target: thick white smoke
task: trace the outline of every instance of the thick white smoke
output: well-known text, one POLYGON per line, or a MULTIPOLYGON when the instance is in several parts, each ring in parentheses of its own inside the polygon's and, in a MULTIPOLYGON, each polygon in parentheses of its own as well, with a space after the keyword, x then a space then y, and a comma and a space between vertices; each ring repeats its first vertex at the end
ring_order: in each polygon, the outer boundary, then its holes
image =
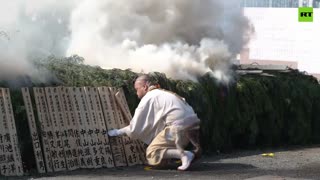
POLYGON ((189 0, 165 0, 161 1, 151 0, 135 0, 131 1, 123 0, 107 0, 103 1, 97 0, 85 0, 73 11, 71 19, 71 29, 72 33, 70 46, 68 50, 68 55, 77 54, 84 57, 89 64, 96 64, 106 68, 130 68, 135 71, 141 71, 145 72, 156 71, 164 72, 170 77, 182 79, 195 79, 195 76, 210 72, 218 78, 227 81, 229 68, 232 59, 241 49, 243 45, 247 40, 248 21, 243 16, 238 1, 234 0, 229 1, 217 0, 203 0, 199 1, 189 0))
POLYGON ((27 75, 40 77, 33 66, 31 65, 30 60, 34 58, 42 58, 51 55, 64 56, 70 40, 70 33, 68 29, 69 21, 71 12, 74 5, 71 1, 69 3, 52 0, 14 0, 8 1, 4 0, 0 0, 0 76, 0 80, 11 80, 19 76, 27 75))
POLYGON ((29 66, 28 60, 33 56, 62 55, 69 56, 75 54, 85 57, 85 64, 98 65, 104 68, 118 68, 125 69, 129 68, 137 72, 143 72, 157 71, 166 73, 169 77, 194 80, 196 76, 209 72, 221 79, 227 81, 229 68, 232 59, 241 49, 248 39, 249 25, 247 20, 242 14, 238 0, 203 0, 199 1, 189 0, 165 0, 161 1, 153 0, 83 0, 77 1, 71 0, 67 1, 45 0, 14 0, 1 3, 0 10, 0 55, 0 76, 14 73, 18 74, 31 73, 33 68, 29 66))

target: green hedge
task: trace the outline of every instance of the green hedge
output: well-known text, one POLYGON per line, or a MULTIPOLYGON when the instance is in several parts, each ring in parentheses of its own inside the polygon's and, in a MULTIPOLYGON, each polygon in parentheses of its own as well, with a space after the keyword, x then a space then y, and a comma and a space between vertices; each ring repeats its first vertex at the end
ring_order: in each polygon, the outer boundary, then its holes
MULTIPOLYGON (((230 150, 236 148, 270 147, 277 146, 314 144, 320 142, 320 118, 317 114, 320 110, 320 86, 317 80, 310 76, 294 70, 287 72, 269 71, 270 76, 254 75, 235 76, 235 81, 227 85, 221 84, 208 74, 198 78, 198 83, 186 81, 168 79, 163 73, 153 73, 152 75, 159 83, 161 87, 175 92, 186 98, 201 119, 201 139, 204 150, 208 153, 218 150, 230 150)), ((123 87, 132 113, 139 102, 134 91, 133 82, 137 75, 128 69, 124 70, 114 69, 108 70, 83 64, 83 58, 76 56, 65 58, 50 57, 44 60, 34 62, 40 74, 46 74, 46 82, 41 82, 37 77, 24 77, 19 80, 20 84, 14 87, 25 86, 50 86, 54 85, 77 86, 110 86, 123 87)), ((23 156, 30 157, 32 149, 27 128, 26 117, 20 91, 11 87, 16 120, 23 156)), ((7 82, 1 82, 2 87, 11 85, 7 82)))

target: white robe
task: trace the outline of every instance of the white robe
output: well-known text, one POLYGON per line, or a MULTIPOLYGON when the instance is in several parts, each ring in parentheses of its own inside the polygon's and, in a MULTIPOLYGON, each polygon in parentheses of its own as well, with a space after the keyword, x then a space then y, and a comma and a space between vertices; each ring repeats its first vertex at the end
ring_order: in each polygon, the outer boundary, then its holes
POLYGON ((186 121, 199 121, 191 106, 190 106, 183 100, 172 93, 163 90, 155 89, 156 90, 149 91, 141 100, 130 123, 127 127, 120 129, 123 131, 130 137, 135 139, 139 139, 145 143, 150 144, 157 134, 163 130, 166 125, 170 125, 174 121, 179 120, 186 121), (194 117, 196 118, 189 118, 194 117))

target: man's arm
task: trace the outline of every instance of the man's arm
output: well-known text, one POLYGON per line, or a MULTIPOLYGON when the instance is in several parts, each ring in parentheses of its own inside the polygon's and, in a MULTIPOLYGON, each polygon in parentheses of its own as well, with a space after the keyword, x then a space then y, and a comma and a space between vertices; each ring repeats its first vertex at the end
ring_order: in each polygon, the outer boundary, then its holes
POLYGON ((117 129, 109 130, 108 133, 109 136, 118 136, 126 134, 126 136, 127 134, 130 138, 133 133, 140 132, 139 128, 141 128, 144 126, 140 124, 142 123, 143 124, 146 118, 144 115, 143 111, 144 111, 146 106, 141 106, 141 103, 140 103, 136 110, 132 120, 131 120, 129 125, 123 128, 119 129, 117 129))

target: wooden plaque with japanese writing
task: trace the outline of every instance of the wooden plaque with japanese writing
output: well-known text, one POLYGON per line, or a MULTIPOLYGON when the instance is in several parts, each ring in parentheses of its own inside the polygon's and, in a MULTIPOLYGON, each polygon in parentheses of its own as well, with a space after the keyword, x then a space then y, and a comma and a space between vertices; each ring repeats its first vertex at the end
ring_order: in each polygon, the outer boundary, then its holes
POLYGON ((111 148, 108 136, 107 135, 106 127, 103 114, 99 96, 98 91, 98 89, 93 87, 86 87, 85 89, 87 101, 92 120, 93 120, 93 129, 97 139, 96 140, 97 149, 95 149, 95 161, 105 167, 114 167, 114 162, 113 157, 111 152, 111 148))
POLYGON ((61 110, 61 105, 59 99, 59 95, 57 87, 45 87, 45 92, 50 116, 52 124, 52 128, 54 140, 54 142, 51 146, 55 149, 50 152, 52 152, 52 156, 53 166, 54 171, 62 171, 66 170, 65 152, 64 151, 63 143, 65 139, 64 133, 63 133, 65 129, 63 123, 63 116, 61 110))
MULTIPOLYGON (((116 128, 120 128, 119 124, 117 123, 119 119, 118 117, 118 113, 116 109, 117 108, 114 99, 114 95, 110 93, 109 88, 107 87, 99 87, 98 89, 105 118, 105 123, 108 131, 109 130, 116 128)), ((115 166, 119 167, 120 166, 127 166, 127 164, 123 142, 122 137, 109 137, 110 145, 111 145, 112 153, 114 158, 115 166)))
POLYGON ((45 173, 46 171, 43 157, 43 153, 41 147, 39 136, 36 125, 35 120, 33 109, 33 107, 30 95, 29 90, 28 88, 22 88, 22 93, 25 106, 27 114, 29 129, 30 131, 33 148, 35 158, 37 167, 38 173, 45 173))
POLYGON ((84 88, 73 87, 70 92, 74 106, 75 107, 76 107, 75 111, 76 119, 78 119, 79 127, 80 138, 81 140, 79 144, 77 145, 83 147, 79 150, 80 162, 80 167, 83 168, 95 168, 97 164, 94 160, 94 147, 95 149, 94 140, 94 136, 93 131, 91 125, 92 124, 89 111, 88 108, 85 95, 84 88))
MULTIPOLYGON (((136 164, 141 164, 146 163, 145 149, 142 142, 138 140, 133 140, 128 137, 124 137, 125 146, 127 157, 128 163, 129 165, 136 164), (139 158, 137 161, 136 158, 139 158)), ((122 113, 121 112, 122 117, 125 119, 124 121, 126 125, 129 125, 132 118, 123 90, 124 89, 119 89, 115 95, 116 100, 119 107, 122 113)))
MULTIPOLYGON (((9 126, 9 130, 11 135, 13 148, 14 149, 15 165, 16 171, 15 175, 21 176, 22 174, 23 176, 23 171, 21 155, 19 147, 18 142, 17 132, 15 122, 14 115, 12 107, 10 92, 8 88, 5 88, 3 92, 4 102, 5 107, 7 116, 7 120, 8 119, 10 123, 9 126)), ((11 169, 13 172, 14 174, 14 170, 12 166, 11 169)))
MULTIPOLYGON (((117 89, 106 87, 46 87, 44 88, 34 88, 34 94, 37 110, 38 117, 41 127, 41 138, 43 146, 44 162, 47 172, 67 170, 73 170, 79 168, 93 168, 123 166, 145 163, 144 153, 138 141, 133 140, 126 136, 112 137, 107 137, 107 131, 116 128, 118 129, 126 126, 132 118, 122 90, 119 95, 115 96, 117 89)), ((36 128, 34 124, 34 117, 32 110, 31 98, 27 88, 22 89, 28 115, 31 134, 36 134, 36 128)), ((34 146, 40 142, 36 137, 33 137, 34 146)), ((41 164, 41 158, 39 158, 36 163, 41 164)))
POLYGON ((101 158, 101 151, 99 151, 99 147, 100 148, 102 143, 102 139, 99 132, 97 122, 97 115, 94 110, 92 101, 91 96, 86 90, 91 88, 81 88, 81 101, 83 105, 83 111, 85 119, 84 123, 86 127, 86 131, 89 138, 89 142, 88 142, 91 149, 91 154, 90 161, 92 161, 93 167, 94 168, 98 168, 102 167, 101 158))
POLYGON ((79 168, 80 160, 78 153, 77 139, 78 141, 79 137, 79 133, 77 133, 78 128, 78 124, 76 120, 74 112, 74 108, 73 108, 69 91, 69 89, 65 87, 58 87, 58 92, 60 96, 62 112, 63 112, 62 115, 64 119, 63 123, 64 127, 64 133, 63 147, 65 152, 65 156, 67 168, 69 170, 74 170, 78 168, 79 168))
POLYGON ((41 133, 41 139, 43 147, 43 150, 46 168, 47 172, 53 172, 53 167, 51 153, 55 150, 53 146, 54 142, 54 139, 52 129, 52 125, 50 117, 44 90, 43 88, 35 88, 37 87, 33 88, 36 106, 38 117, 39 123, 40 121, 41 133))
POLYGON ((7 88, 0 88, 0 142, 0 171, 2 175, 9 176, 19 176, 23 175, 23 172, 21 156, 19 148, 18 143, 17 133, 15 123, 12 107, 9 89, 7 88))
MULTIPOLYGON (((87 168, 86 157, 85 153, 85 149, 87 149, 88 150, 87 146, 85 142, 87 142, 87 137, 85 131, 86 133, 86 128, 84 124, 85 119, 81 112, 80 105, 80 100, 79 102, 77 96, 79 89, 75 87, 67 87, 70 98, 71 104, 72 109, 73 107, 73 113, 71 117, 72 118, 74 118, 73 123, 74 124, 76 125, 74 133, 77 138, 76 139, 77 153, 79 161, 79 167, 83 168, 87 168)), ((90 149, 89 149, 89 153, 90 153, 90 149)))
MULTIPOLYGON (((127 162, 129 166, 142 163, 140 160, 138 149, 132 139, 126 136, 122 136, 122 139, 125 151, 127 162)), ((126 119, 121 111, 119 104, 116 99, 117 88, 110 87, 109 90, 112 95, 113 95, 112 102, 114 102, 116 113, 116 118, 118 123, 118 127, 121 128, 122 128, 128 125, 129 123, 128 119, 126 119)))

